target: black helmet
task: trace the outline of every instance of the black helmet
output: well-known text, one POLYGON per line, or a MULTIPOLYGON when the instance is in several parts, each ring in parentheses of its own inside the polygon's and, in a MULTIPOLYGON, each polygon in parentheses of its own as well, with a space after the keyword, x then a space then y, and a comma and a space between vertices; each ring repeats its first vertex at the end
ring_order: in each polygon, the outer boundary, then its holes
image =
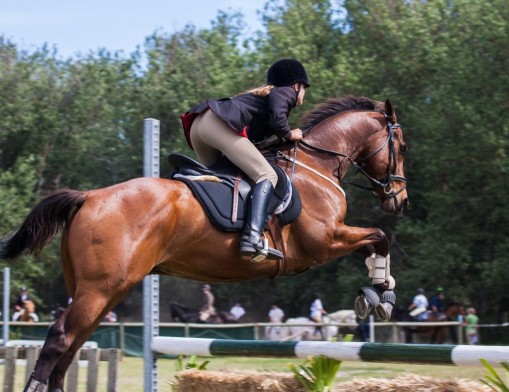
POLYGON ((293 85, 295 83, 301 83, 308 87, 310 86, 307 73, 303 65, 298 61, 294 59, 281 59, 272 64, 268 70, 267 75, 267 84, 276 86, 277 87, 293 85))

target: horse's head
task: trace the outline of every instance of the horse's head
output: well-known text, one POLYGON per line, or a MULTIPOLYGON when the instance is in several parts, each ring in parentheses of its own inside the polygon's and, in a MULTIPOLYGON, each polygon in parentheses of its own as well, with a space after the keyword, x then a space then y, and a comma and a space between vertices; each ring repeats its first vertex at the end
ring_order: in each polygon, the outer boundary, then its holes
MULTIPOLYGON (((313 150, 323 153, 327 156, 334 156, 354 165, 371 183, 371 188, 351 183, 364 189, 372 190, 381 199, 381 207, 385 212, 399 214, 409 205, 404 175, 403 162, 407 146, 403 139, 403 132, 397 121, 396 114, 391 104, 388 100, 384 104, 365 97, 348 97, 332 98, 304 115, 301 128, 305 130, 305 139, 300 143, 313 150)), ((337 172, 341 182, 348 165, 341 164, 337 172)))
POLYGON ((355 164, 371 183, 374 192, 381 199, 381 208, 386 212, 396 214, 402 213, 409 205, 403 166, 404 156, 407 150, 407 145, 404 141, 402 127, 398 124, 396 114, 389 100, 385 101, 385 117, 383 127, 368 138, 365 149, 356 160, 355 164))

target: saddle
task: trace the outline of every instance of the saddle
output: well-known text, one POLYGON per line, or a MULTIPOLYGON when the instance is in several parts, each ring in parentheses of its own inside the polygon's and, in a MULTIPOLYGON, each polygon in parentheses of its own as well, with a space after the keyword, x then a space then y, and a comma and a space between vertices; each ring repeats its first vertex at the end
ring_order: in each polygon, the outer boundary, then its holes
MULTIPOLYGON (((170 178, 181 181, 187 184, 201 204, 212 223, 218 228, 224 231, 242 231, 246 217, 247 199, 253 186, 252 181, 225 157, 213 166, 209 168, 191 158, 181 154, 173 153, 168 156, 169 167, 173 169, 170 178)), ((291 182, 285 172, 273 162, 269 162, 278 175, 278 182, 269 206, 269 212, 275 215, 280 226, 288 225, 299 216, 302 208, 300 198, 297 190, 291 182)))

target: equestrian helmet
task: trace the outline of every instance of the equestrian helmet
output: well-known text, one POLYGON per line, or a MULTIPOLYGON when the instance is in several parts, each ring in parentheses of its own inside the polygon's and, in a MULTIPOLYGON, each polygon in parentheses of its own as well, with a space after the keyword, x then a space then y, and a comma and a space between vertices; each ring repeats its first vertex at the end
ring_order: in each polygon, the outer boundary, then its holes
POLYGON ((298 60, 292 59, 282 59, 273 63, 267 71, 267 84, 277 86, 275 87, 289 86, 295 83, 302 83, 306 88, 310 87, 309 78, 303 65, 298 60))

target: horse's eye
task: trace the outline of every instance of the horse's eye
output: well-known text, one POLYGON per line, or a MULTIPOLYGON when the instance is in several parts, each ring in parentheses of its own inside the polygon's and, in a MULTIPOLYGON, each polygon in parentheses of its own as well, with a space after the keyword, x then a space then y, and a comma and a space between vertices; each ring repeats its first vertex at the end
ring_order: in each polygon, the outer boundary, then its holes
POLYGON ((404 155, 407 151, 408 150, 408 146, 405 144, 401 144, 399 148, 400 153, 404 155))

